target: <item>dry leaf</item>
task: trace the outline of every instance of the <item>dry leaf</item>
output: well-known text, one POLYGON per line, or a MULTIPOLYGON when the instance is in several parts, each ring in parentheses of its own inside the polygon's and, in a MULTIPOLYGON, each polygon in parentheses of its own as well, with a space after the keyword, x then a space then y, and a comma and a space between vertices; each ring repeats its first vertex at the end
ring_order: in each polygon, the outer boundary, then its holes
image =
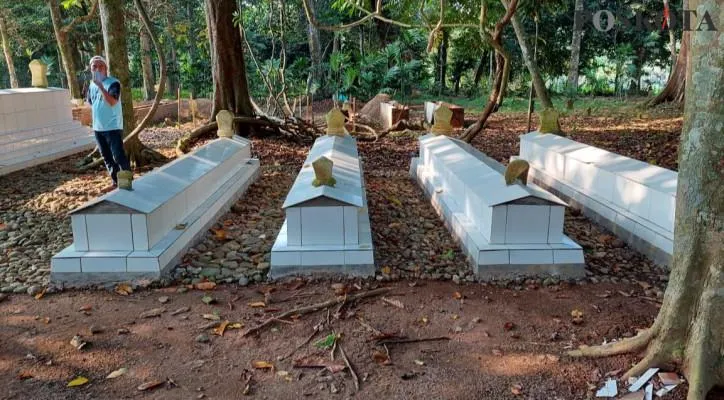
POLYGON ((88 379, 82 376, 79 376, 74 379, 69 382, 68 381, 67 387, 74 387, 84 385, 89 381, 88 379))
POLYGON ((39 293, 38 293, 34 296, 36 300, 39 300, 43 298, 47 290, 47 289, 48 288, 44 289, 39 293))
POLYGON ((577 309, 575 309, 571 311, 572 322, 575 324, 581 324, 584 322, 583 317, 584 313, 577 309))
POLYGON ((420 321, 424 324, 427 324, 429 321, 429 319, 425 316, 423 316, 420 321))
POLYGON ((382 297, 381 300, 386 303, 401 309, 404 309, 405 307, 403 303, 398 300, 394 299, 391 299, 386 297, 382 297))
POLYGON ((242 323, 236 322, 237 323, 232 323, 227 326, 227 329, 239 329, 243 328, 244 325, 242 323))
POLYGON ((225 240, 227 236, 226 231, 223 229, 209 229, 214 233, 215 239, 220 240, 225 240))
POLYGON ((204 314, 203 313, 202 318, 213 321, 219 321, 221 317, 215 314, 204 314))
POLYGON ((116 285, 115 290, 116 293, 120 295, 126 296, 134 292, 132 288, 129 284, 125 283, 121 283, 121 284, 116 285))
POLYGON ((92 305, 88 304, 84 304, 86 305, 82 305, 79 309, 79 311, 85 311, 83 312, 91 311, 92 309, 92 305))
POLYGON ((155 388, 163 384, 165 382, 161 381, 149 381, 151 382, 146 382, 138 386, 137 388, 139 391, 143 391, 155 388))
POLYGON ((414 363, 419 366, 423 366, 425 365, 424 361, 417 359, 413 360, 414 363))
POLYGON ((22 371, 17 375, 17 379, 20 380, 25 380, 33 378, 33 376, 30 372, 26 371, 22 371))
POLYGON ((514 323, 510 322, 506 322, 504 325, 504 329, 507 331, 510 331, 516 328, 516 325, 514 323))
POLYGON ((520 395, 523 393, 522 389, 523 389, 521 385, 520 384, 516 384, 511 387, 511 392, 515 395, 520 395))
POLYGON ((121 368, 119 369, 114 371, 109 374, 106 378, 107 379, 114 379, 123 375, 128 371, 127 368, 121 368))
POLYGON ((390 267, 388 266, 384 266, 381 268, 381 272, 385 275, 390 275, 391 273, 392 272, 390 267))
POLYGON ((257 308, 261 308, 266 307, 265 303, 263 302, 252 302, 247 305, 250 307, 257 308))
POLYGON ((498 349, 493 349, 492 352, 493 355, 497 356, 501 356, 503 355, 502 351, 501 351, 498 349))
POLYGON ((462 294, 460 292, 456 291, 455 293, 454 291, 453 297, 454 299, 459 300, 463 298, 462 294))
POLYGON ((253 361, 252 364, 253 368, 258 369, 268 369, 273 371, 274 369, 274 364, 270 362, 264 361, 253 361))
POLYGON ((194 285, 195 289, 200 290, 212 290, 216 287, 216 283, 214 282, 199 282, 201 283, 197 283, 194 285))
POLYGON ((229 324, 229 321, 227 320, 223 321, 218 327, 214 329, 213 333, 216 335, 221 336, 223 336, 226 329, 229 324))
POLYGON ((139 317, 142 318, 146 318, 157 317, 164 313, 167 310, 163 307, 159 307, 161 308, 156 308, 142 312, 139 317))
POLYGON ((393 363, 392 362, 389 356, 386 352, 378 351, 380 350, 375 350, 373 353, 372 357, 374 361, 381 365, 390 365, 393 363))

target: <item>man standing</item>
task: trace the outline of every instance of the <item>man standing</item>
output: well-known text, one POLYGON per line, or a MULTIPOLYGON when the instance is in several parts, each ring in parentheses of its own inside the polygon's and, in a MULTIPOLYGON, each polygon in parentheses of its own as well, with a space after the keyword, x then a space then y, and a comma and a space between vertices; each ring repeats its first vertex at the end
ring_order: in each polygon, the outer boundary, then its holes
POLYGON ((123 123, 122 106, 120 96, 121 88, 118 80, 108 75, 107 63, 103 57, 93 56, 90 61, 93 84, 89 87, 87 100, 91 104, 92 112, 92 124, 98 148, 113 181, 113 188, 117 187, 117 175, 119 171, 130 171, 130 164, 124 151, 123 144, 123 123))

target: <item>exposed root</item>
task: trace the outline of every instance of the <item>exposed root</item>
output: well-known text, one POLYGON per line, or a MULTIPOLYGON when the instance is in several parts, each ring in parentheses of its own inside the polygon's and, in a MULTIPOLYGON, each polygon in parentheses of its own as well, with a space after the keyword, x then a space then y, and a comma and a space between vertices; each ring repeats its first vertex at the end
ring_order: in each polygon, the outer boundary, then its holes
POLYGON ((649 351, 643 358, 623 375, 622 379, 627 380, 631 377, 636 377, 640 376, 647 370, 652 367, 659 367, 663 365, 661 364, 669 361, 663 355, 660 351, 649 351))
POLYGON ((657 331, 654 327, 641 331, 635 337, 629 338, 599 346, 595 346, 591 347, 587 346, 581 346, 579 349, 568 352, 567 354, 572 357, 604 357, 628 353, 640 350, 646 347, 654 337, 657 331))

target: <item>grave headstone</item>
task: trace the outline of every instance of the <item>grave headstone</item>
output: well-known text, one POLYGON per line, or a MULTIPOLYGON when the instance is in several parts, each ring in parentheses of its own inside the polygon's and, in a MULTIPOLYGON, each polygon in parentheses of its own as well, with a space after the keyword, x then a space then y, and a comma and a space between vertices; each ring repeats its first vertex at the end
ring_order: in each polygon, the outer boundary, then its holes
POLYGON ((47 73, 47 65, 38 59, 34 59, 29 63, 29 67, 31 74, 31 86, 38 88, 48 88, 47 73))
POLYGON ((312 162, 315 175, 315 179, 313 180, 312 185, 316 187, 323 185, 328 186, 335 186, 336 181, 332 175, 333 161, 326 157, 322 156, 312 162))
POLYGON ((217 114, 216 119, 218 127, 217 132, 218 137, 226 138, 230 138, 234 136, 233 125, 234 115, 230 111, 226 110, 222 110, 217 114))
POLYGON ((383 129, 389 129, 400 121, 409 119, 409 108, 395 101, 387 102, 380 103, 380 113, 382 124, 383 129))
POLYGON ((431 128, 431 132, 435 135, 448 135, 453 133, 453 129, 450 123, 452 116, 452 111, 448 107, 444 105, 440 105, 434 112, 434 124, 431 128))
POLYGON ((345 136, 347 133, 344 123, 345 121, 345 116, 338 108, 334 107, 326 116, 327 127, 326 131, 327 135, 340 136, 345 136))
POLYGON ((547 108, 539 112, 540 125, 539 132, 544 133, 551 133, 560 134, 561 132, 559 121, 560 114, 553 108, 547 108))

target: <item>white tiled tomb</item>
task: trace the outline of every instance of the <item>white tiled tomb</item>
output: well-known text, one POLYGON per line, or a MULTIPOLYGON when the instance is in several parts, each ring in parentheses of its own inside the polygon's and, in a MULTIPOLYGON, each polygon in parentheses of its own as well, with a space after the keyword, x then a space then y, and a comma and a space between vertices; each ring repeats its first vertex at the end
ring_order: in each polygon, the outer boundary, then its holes
POLYGON ((652 258, 657 263, 666 265, 670 264, 673 248, 674 219, 678 176, 676 172, 590 146, 556 135, 531 132, 520 136, 520 156, 531 164, 530 176, 538 183, 564 198, 574 207, 581 209, 586 215, 600 223, 638 250, 652 258))
POLYGON ((173 268, 189 247, 243 194, 259 174, 259 161, 251 158, 251 142, 238 136, 217 139, 190 153, 133 181, 133 191, 116 190, 87 203, 70 213, 74 243, 51 258, 51 281, 68 285, 117 282, 142 277, 155 279, 173 268))
POLYGON ((0 176, 25 168, 47 162, 79 152, 93 149, 95 142, 90 129, 73 120, 69 93, 66 89, 50 88, 0 89, 0 176))
POLYGON ((552 275, 564 277, 583 277, 585 264, 581 247, 563 234, 563 225, 565 202, 535 185, 516 183, 509 186, 504 183, 504 166, 464 142, 445 136, 426 135, 419 139, 419 157, 413 158, 410 173, 425 191, 435 209, 466 252, 476 275, 481 279, 496 279, 523 276, 537 276, 552 275))
POLYGON ((336 273, 354 276, 373 276, 375 271, 372 241, 362 167, 355 139, 348 136, 324 136, 317 139, 311 149, 304 164, 287 196, 283 206, 287 217, 272 248, 270 277, 276 278, 288 275, 320 273, 336 273), (334 186, 313 186, 314 174, 312 162, 322 156, 333 161, 332 174, 336 181, 334 186))

